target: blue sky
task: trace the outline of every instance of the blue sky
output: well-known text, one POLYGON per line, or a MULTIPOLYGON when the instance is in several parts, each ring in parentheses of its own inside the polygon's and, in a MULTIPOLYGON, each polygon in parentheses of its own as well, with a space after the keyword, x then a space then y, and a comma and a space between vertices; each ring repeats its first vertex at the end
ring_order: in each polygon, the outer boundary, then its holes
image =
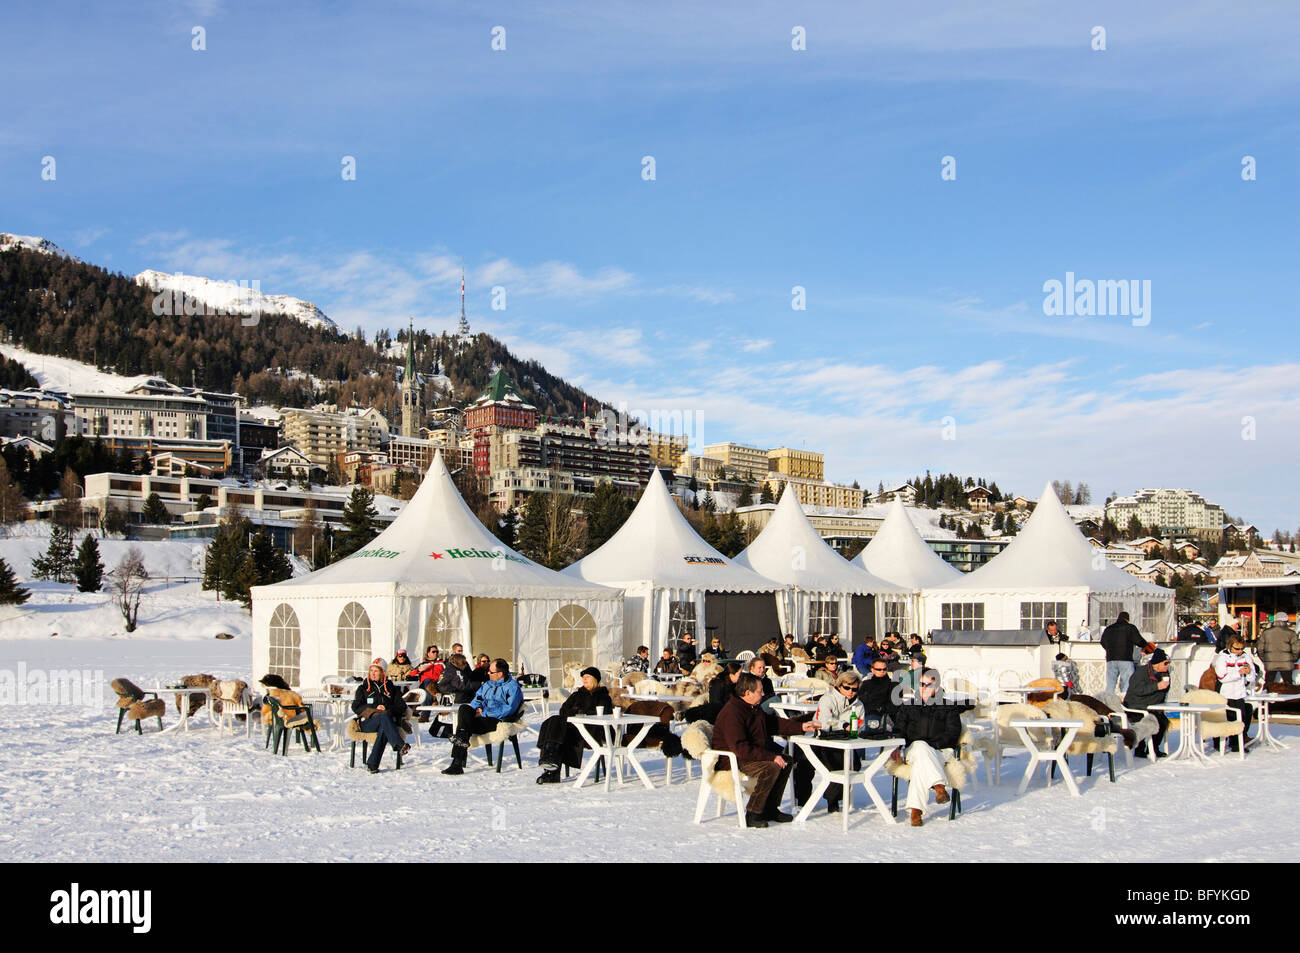
POLYGON ((1300 406, 1293 289, 1300 14, 1286 3, 1165 3, 579 4, 241 4, 138 4, 130 14, 56 2, 8 16, 0 52, 6 94, 0 126, 0 230, 47 237, 85 259, 130 273, 151 268, 261 283, 262 290, 310 299, 344 327, 451 326, 458 312, 459 260, 467 262, 471 321, 613 403, 648 412, 690 411, 695 440, 804 445, 826 452, 829 476, 873 485, 927 469, 982 474, 1032 496, 1052 477, 1087 481, 1097 497, 1150 485, 1189 486, 1263 527, 1300 525, 1293 487, 1300 406), (1151 324, 1135 328, 1125 316, 1044 316, 1044 281, 1077 277, 1151 281, 1151 324), (44 155, 56 157, 57 180, 39 178, 44 155), (340 178, 342 156, 356 157, 356 181, 340 178), (491 287, 506 288, 506 310, 490 309, 491 287), (1258 179, 1241 180, 1244 155, 1256 157, 1258 179), (806 288, 807 310, 791 310, 793 286, 806 288), (941 181, 940 161, 954 156, 957 179, 941 181), (793 27, 805 27, 807 50, 791 50, 793 27), (641 179, 644 155, 655 157, 656 180, 641 179), (496 25, 506 28, 506 50, 490 49, 496 25), (1106 50, 1092 50, 1093 27, 1106 28, 1106 50), (191 49, 193 27, 206 30, 206 50, 191 49))

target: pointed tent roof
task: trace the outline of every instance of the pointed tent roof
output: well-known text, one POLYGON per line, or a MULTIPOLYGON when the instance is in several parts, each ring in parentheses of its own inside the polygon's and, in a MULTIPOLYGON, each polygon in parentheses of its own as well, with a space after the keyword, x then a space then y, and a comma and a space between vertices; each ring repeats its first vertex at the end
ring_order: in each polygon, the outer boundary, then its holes
POLYGON ((962 577, 961 572, 945 562, 921 537, 901 500, 895 499, 891 504, 881 528, 858 556, 853 560, 854 564, 883 579, 911 590, 954 583, 962 577))
POLYGON ((567 577, 535 563, 503 545, 464 503, 438 450, 418 490, 395 520, 359 552, 317 571, 270 586, 255 587, 253 592, 290 596, 295 590, 305 595, 311 589, 340 595, 364 587, 395 587, 399 594, 435 593, 500 598, 531 597, 589 599, 622 598, 616 590, 567 577))
POLYGON ((1032 514, 1006 549, 980 568, 962 578, 935 588, 977 591, 1084 588, 1098 591, 1138 591, 1167 595, 1172 591, 1139 580, 1113 564, 1105 555, 1090 544, 1069 517, 1049 483, 1044 489, 1032 514))
POLYGON ((655 467, 640 501, 623 526, 604 545, 563 571, 564 575, 606 584, 624 586, 643 582, 657 587, 729 592, 774 592, 784 587, 734 562, 715 550, 698 535, 674 503, 659 469, 655 467))
POLYGON ((734 562, 777 582, 804 590, 864 594, 890 593, 901 594, 910 591, 890 583, 853 564, 834 551, 817 532, 803 511, 791 485, 787 485, 770 520, 750 546, 735 558, 734 562))

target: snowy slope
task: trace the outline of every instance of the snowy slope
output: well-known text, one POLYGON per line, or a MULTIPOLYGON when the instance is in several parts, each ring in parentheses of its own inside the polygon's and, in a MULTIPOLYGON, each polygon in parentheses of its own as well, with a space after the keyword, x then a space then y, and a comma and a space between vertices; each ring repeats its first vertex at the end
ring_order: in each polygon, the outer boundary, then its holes
POLYGON ((0 233, 0 252, 14 248, 22 248, 70 259, 76 261, 80 260, 49 240, 35 236, 25 236, 6 233, 0 233))
POLYGON ((284 314, 310 326, 335 331, 339 330, 334 322, 313 304, 291 296, 268 294, 249 286, 251 282, 242 287, 235 281, 218 281, 204 277, 147 270, 135 276, 135 282, 154 291, 168 289, 204 303, 210 307, 228 313, 284 314))
POLYGON ((62 391, 69 393, 124 393, 155 375, 123 376, 99 371, 92 365, 71 359, 36 353, 11 344, 0 344, 0 354, 23 364, 37 379, 42 389, 62 391))

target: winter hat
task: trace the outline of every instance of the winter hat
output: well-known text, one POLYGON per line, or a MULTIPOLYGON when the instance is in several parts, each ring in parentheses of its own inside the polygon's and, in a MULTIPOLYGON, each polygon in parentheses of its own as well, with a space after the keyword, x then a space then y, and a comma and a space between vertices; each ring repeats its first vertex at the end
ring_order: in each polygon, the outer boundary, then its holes
POLYGON ((405 649, 401 649, 396 652, 396 659, 404 659, 408 657, 408 653, 405 649))
POLYGON ((1168 661, 1168 656, 1162 649, 1156 648, 1148 662, 1153 665, 1168 661))
POLYGON ((379 667, 384 675, 386 675, 388 666, 386 661, 382 658, 374 658, 370 664, 370 667, 379 667))
POLYGON ((1289 621, 1288 614, 1285 612, 1277 612, 1274 617, 1274 622, 1276 623, 1280 622, 1285 623, 1289 621))
POLYGON ((599 669, 593 666, 591 666, 581 671, 580 675, 584 676, 591 675, 598 684, 601 680, 601 673, 599 669))

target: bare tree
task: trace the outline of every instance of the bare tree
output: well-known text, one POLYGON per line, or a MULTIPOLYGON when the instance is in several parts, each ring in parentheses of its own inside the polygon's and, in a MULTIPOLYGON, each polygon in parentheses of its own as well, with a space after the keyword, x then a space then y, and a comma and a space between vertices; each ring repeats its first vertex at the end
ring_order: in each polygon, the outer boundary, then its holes
POLYGON ((568 566, 582 555, 586 540, 586 528, 581 510, 577 505, 576 498, 569 494, 559 493, 550 493, 547 500, 546 525, 546 566, 558 570, 568 566))
POLYGON ((107 574, 113 595, 123 616, 127 633, 136 630, 139 607, 145 583, 149 577, 144 565, 142 551, 136 546, 131 546, 113 570, 107 574))
POLYGON ((12 523, 26 518, 27 505, 16 482, 12 480, 10 473, 4 458, 0 456, 0 524, 12 523))

